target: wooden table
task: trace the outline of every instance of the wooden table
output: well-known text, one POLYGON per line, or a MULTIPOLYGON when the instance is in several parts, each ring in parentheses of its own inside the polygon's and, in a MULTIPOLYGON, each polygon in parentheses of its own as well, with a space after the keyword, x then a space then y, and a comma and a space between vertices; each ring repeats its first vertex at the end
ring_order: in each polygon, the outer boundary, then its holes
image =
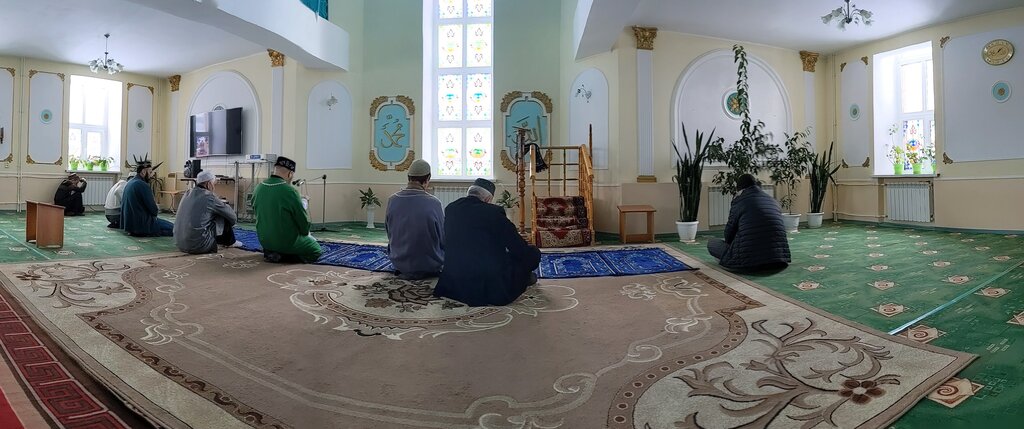
POLYGON ((653 228, 653 217, 656 209, 649 205, 617 205, 619 213, 619 229, 620 241, 624 244, 629 243, 646 242, 655 243, 653 228), (646 213, 646 224, 647 230, 646 234, 637 234, 627 235, 625 231, 625 218, 627 213, 646 213))
POLYGON ((59 248, 63 247, 64 224, 64 207, 52 204, 32 201, 26 201, 27 208, 26 225, 26 241, 31 242, 35 241, 37 246, 41 248, 59 248))

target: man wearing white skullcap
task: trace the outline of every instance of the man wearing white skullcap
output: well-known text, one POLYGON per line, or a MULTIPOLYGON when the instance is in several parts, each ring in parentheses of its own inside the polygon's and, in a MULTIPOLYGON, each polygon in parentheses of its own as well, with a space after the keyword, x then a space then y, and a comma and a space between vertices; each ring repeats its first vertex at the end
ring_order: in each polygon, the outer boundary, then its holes
POLYGON ((386 214, 386 230, 389 241, 388 247, 389 257, 400 278, 414 280, 430 277, 435 277, 440 273, 444 260, 443 228, 444 224, 443 208, 439 200, 426 190, 431 176, 431 166, 425 160, 415 160, 407 171, 408 181, 407 188, 389 197, 386 214))
POLYGON ((240 247, 242 243, 236 241, 233 231, 233 226, 236 222, 236 215, 233 209, 229 206, 214 193, 217 178, 212 172, 203 170, 196 176, 196 186, 185 194, 180 203, 176 216, 176 221, 174 225, 174 237, 177 248, 183 252, 193 254, 213 253, 217 251, 217 245, 240 247))

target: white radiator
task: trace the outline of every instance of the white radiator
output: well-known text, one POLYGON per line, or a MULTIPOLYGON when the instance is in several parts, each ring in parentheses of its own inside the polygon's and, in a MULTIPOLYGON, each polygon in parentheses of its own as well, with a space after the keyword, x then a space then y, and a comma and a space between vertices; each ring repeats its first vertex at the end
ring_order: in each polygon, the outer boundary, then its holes
POLYGON ((83 195, 83 205, 90 206, 104 206, 107 193, 114 184, 117 176, 113 174, 88 174, 78 173, 88 184, 85 192, 83 195))
POLYGON ((914 182, 912 183, 895 183, 885 184, 886 206, 886 215, 889 221, 932 222, 932 199, 931 184, 927 182, 914 182))
POLYGON ((469 186, 463 185, 433 185, 433 195, 441 201, 442 207, 446 207, 450 203, 467 195, 467 193, 469 186))
MULTIPOLYGON (((714 186, 709 188, 708 194, 709 196, 709 226, 718 226, 727 224, 729 216, 729 212, 733 196, 729 195, 723 194, 720 187, 714 186)), ((762 190, 769 195, 773 195, 774 189, 773 185, 763 185, 762 190)))

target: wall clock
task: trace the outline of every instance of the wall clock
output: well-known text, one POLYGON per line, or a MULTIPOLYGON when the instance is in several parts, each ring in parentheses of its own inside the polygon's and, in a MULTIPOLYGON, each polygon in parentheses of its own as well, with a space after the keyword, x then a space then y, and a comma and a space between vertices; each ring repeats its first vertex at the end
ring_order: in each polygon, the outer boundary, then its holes
POLYGON ((1001 65, 1007 63, 1012 57, 1014 53, 1014 47, 1011 42, 1004 39, 995 39, 986 44, 982 50, 982 56, 985 62, 991 65, 1001 65))

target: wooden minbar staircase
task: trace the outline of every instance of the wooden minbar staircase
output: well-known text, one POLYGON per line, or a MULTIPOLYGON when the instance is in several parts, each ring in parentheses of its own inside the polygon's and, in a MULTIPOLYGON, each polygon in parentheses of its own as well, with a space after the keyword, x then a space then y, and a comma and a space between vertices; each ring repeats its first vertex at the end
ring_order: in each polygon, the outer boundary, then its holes
POLYGON ((548 160, 548 169, 539 173, 535 171, 536 163, 530 162, 529 175, 531 182, 532 209, 531 231, 534 244, 542 248, 588 246, 594 244, 593 182, 594 178, 590 147, 586 145, 577 146, 550 146, 542 148, 546 151, 544 158, 548 160))

